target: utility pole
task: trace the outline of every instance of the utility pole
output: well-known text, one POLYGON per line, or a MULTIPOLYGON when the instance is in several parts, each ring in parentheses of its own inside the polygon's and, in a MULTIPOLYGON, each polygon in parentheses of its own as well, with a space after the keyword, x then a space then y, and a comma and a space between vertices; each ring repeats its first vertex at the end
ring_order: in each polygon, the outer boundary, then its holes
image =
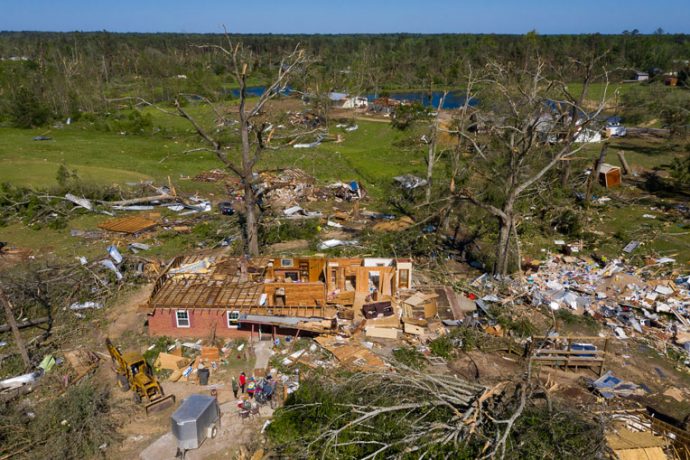
POLYGON ((30 359, 19 331, 12 309, 12 305, 1 286, 0 287, 0 301, 3 305, 9 326, 13 333, 17 348, 18 348, 26 369, 30 368, 30 359))

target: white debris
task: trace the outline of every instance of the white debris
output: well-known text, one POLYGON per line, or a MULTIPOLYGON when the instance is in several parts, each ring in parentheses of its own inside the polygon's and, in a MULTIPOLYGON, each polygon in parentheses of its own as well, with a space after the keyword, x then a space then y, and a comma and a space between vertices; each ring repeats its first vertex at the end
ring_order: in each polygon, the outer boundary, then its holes
POLYGON ((69 193, 65 195, 65 199, 78 205, 90 211, 94 210, 93 209, 93 205, 90 200, 83 198, 78 197, 72 194, 69 193))
POLYGON ((335 239, 329 239, 331 240, 326 240, 318 244, 318 249, 321 250, 328 249, 340 246, 352 246, 360 243, 356 240, 347 241, 335 239))
POLYGON ((98 309, 103 308, 103 304, 101 302, 87 301, 88 302, 77 303, 79 302, 72 303, 69 308, 72 310, 96 309, 98 309))

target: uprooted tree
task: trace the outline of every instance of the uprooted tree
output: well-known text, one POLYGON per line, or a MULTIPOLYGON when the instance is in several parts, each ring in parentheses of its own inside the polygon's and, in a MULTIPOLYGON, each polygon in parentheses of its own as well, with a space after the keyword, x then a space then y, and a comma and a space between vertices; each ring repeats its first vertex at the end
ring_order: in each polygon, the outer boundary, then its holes
POLYGON ((539 57, 528 59, 524 62, 501 64, 495 62, 487 65, 483 72, 469 73, 467 101, 474 100, 481 101, 474 107, 465 106, 459 113, 451 133, 459 136, 459 152, 463 154, 452 170, 450 202, 468 201, 487 212, 497 220, 498 232, 493 273, 499 276, 505 275, 515 266, 519 267, 519 246, 517 227, 520 222, 519 205, 528 192, 543 185, 548 174, 560 163, 568 160, 580 151, 594 132, 591 128, 604 107, 608 84, 607 72, 602 67, 602 56, 596 56, 585 62, 570 60, 567 70, 550 68, 539 57), (592 83, 603 80, 604 88, 602 99, 594 103, 588 102, 588 92, 592 83), (580 93, 575 93, 559 75, 582 75, 580 93))
POLYGON ((248 79, 251 71, 252 53, 240 43, 233 42, 230 36, 226 36, 227 46, 205 45, 200 47, 219 53, 222 58, 229 60, 232 78, 239 89, 239 102, 236 111, 227 109, 205 97, 200 98, 211 107, 215 116, 215 127, 209 129, 183 107, 180 97, 175 100, 175 106, 178 114, 192 124, 197 133, 208 146, 193 150, 210 152, 233 174, 239 178, 244 194, 244 206, 240 213, 243 218, 243 236, 246 252, 251 256, 257 256, 259 252, 259 231, 260 215, 255 170, 263 152, 267 149, 274 132, 273 124, 269 121, 263 112, 267 103, 285 91, 291 79, 299 72, 303 72, 308 63, 305 52, 299 45, 278 64, 277 74, 271 83, 267 85, 256 101, 251 100, 248 94, 248 79), (235 153, 239 144, 239 156, 235 153))

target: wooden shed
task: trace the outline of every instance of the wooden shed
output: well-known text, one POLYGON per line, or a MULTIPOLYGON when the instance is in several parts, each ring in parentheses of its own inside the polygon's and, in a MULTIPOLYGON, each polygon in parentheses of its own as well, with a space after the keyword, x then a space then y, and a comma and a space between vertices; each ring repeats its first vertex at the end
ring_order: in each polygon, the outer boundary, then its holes
POLYGON ((620 186, 622 181, 621 176, 622 178, 621 168, 619 167, 604 163, 599 169, 599 177, 598 179, 600 184, 605 187, 608 188, 620 186))

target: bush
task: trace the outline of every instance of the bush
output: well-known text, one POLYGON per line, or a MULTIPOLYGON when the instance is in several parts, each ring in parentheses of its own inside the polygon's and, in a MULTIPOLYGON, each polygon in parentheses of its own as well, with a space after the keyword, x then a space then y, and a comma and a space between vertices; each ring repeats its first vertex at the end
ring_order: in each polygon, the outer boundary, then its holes
POLYGON ((319 229, 319 223, 318 219, 308 219, 301 222, 283 222, 268 226, 260 227, 260 240, 262 244, 273 244, 285 241, 289 241, 299 239, 312 240, 318 235, 319 229))
POLYGON ((141 112, 137 110, 118 112, 114 114, 110 114, 102 118, 96 118, 95 124, 95 128, 102 131, 111 132, 117 132, 129 134, 142 134, 150 130, 153 126, 153 119, 151 114, 141 112))
POLYGON ((429 347, 432 353, 436 356, 438 356, 446 359, 450 359, 453 349, 453 345, 451 339, 447 336, 442 336, 430 342, 429 347))
POLYGON ((44 105, 35 92, 22 86, 15 95, 11 103, 10 112, 10 119, 15 127, 28 129, 45 125, 50 119, 50 110, 44 105))
POLYGON ((402 364, 411 368, 419 370, 423 368, 425 364, 425 360, 424 355, 413 347, 402 347, 393 350, 393 356, 395 360, 402 364))
POLYGON ((604 438, 603 427, 598 423, 586 419, 579 413, 567 408, 556 408, 550 413, 547 407, 536 406, 527 408, 518 420, 510 436, 512 441, 507 452, 506 458, 531 460, 544 459, 586 459, 600 458, 604 445, 604 438))

